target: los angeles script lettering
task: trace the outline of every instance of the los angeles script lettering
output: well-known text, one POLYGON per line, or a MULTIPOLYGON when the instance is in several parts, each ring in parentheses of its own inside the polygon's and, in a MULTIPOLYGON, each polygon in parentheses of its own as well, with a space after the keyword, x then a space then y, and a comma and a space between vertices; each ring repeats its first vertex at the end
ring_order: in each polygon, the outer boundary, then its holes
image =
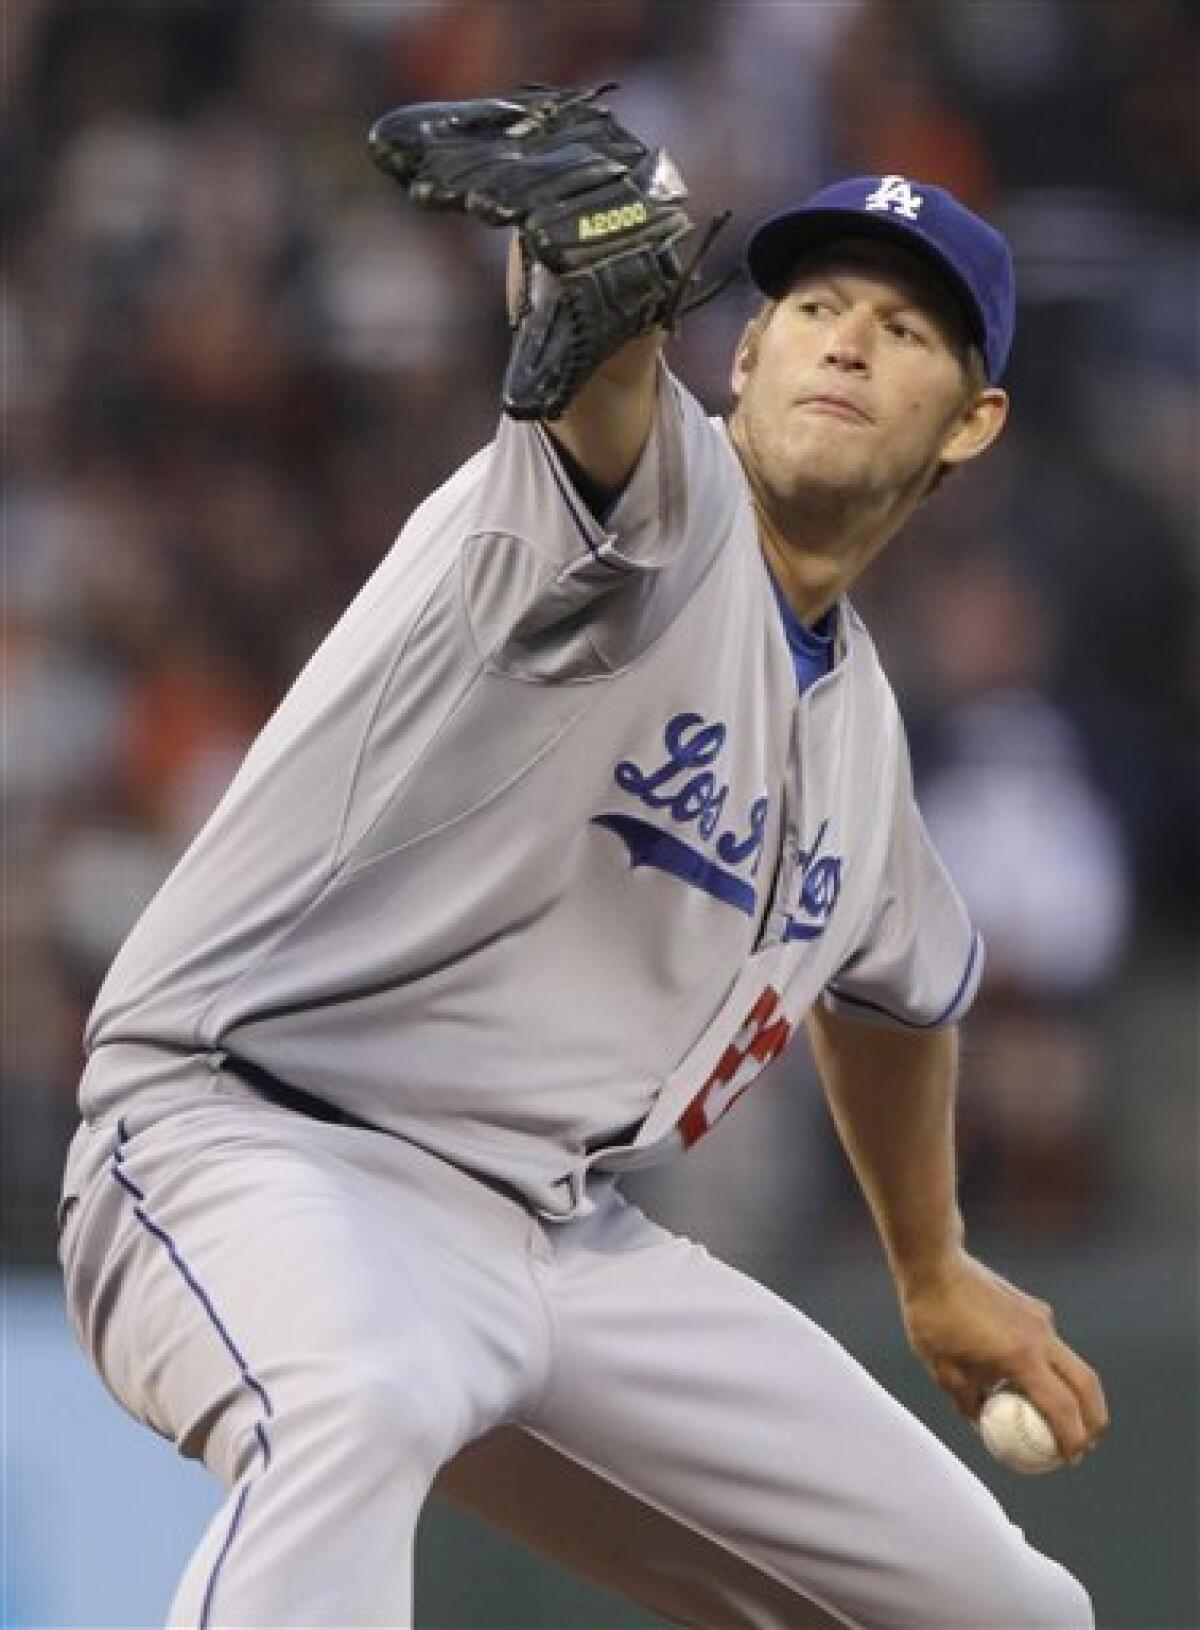
POLYGON ((796 856, 799 881, 799 888, 795 908, 791 913, 784 935, 785 940, 819 938, 832 914, 841 891, 843 861, 841 856, 822 853, 829 822, 824 820, 808 849, 799 849, 796 856))
MULTIPOLYGON (((728 732, 723 722, 707 723, 701 714, 689 712, 675 715, 663 729, 667 760, 648 772, 629 759, 618 763, 613 774, 618 785, 651 809, 662 810, 679 826, 693 826, 702 838, 710 841, 719 829, 729 797, 729 783, 720 780, 712 768, 722 753, 728 732)), ((756 875, 762 856, 770 802, 765 794, 751 803, 744 834, 733 828, 722 830, 717 838, 716 853, 725 866, 748 866, 750 876, 756 875)))

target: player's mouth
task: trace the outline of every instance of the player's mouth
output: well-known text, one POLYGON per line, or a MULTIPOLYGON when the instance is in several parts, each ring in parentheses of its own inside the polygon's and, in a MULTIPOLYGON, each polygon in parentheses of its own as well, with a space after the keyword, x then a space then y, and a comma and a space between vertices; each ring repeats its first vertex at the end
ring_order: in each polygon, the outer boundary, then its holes
POLYGON ((874 423, 869 414, 850 399, 835 395, 821 393, 800 399, 799 405, 809 411, 825 416, 837 418, 849 423, 868 425, 874 423))

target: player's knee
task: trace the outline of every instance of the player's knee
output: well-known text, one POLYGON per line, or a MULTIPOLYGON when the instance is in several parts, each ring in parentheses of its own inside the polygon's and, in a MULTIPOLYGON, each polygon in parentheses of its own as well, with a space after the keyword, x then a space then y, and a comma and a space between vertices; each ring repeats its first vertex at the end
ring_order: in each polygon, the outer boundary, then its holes
POLYGON ((965 1614, 961 1622, 991 1627, 998 1624, 1020 1624, 1023 1630, 1094 1630, 1095 1620, 1089 1595, 1068 1570, 1030 1547, 1014 1528, 1014 1550, 995 1574, 980 1573, 965 1587, 974 1598, 969 1618, 965 1614))
POLYGON ((1046 1588, 1042 1618, 1030 1621, 1032 1625, 1045 1626, 1047 1630, 1095 1630, 1095 1617, 1090 1597, 1082 1585, 1066 1569, 1055 1563, 1049 1563, 1054 1573, 1053 1583, 1046 1588))
POLYGON ((1093 1606, 1090 1596, 1079 1581, 1068 1573, 1067 1578, 1072 1600, 1067 1604, 1071 1618, 1071 1622, 1077 1624, 1085 1630, 1095 1630, 1096 1620, 1093 1606))

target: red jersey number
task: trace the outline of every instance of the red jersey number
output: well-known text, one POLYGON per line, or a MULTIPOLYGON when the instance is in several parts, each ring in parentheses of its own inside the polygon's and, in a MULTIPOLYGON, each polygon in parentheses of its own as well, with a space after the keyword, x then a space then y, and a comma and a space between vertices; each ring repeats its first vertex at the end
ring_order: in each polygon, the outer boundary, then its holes
POLYGON ((792 1026, 777 1014, 780 998, 776 990, 768 984, 756 1000, 735 1036, 725 1050, 712 1073, 685 1110, 678 1123, 684 1147, 690 1148, 715 1125, 767 1065, 782 1052, 792 1033, 792 1026))

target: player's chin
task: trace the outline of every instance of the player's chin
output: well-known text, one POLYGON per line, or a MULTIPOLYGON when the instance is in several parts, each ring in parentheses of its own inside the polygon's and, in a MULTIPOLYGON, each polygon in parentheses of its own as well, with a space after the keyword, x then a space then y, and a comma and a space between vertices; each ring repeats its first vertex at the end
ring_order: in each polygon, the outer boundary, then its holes
POLYGON ((836 443, 832 445, 805 437, 797 440, 788 451, 786 485, 793 497, 809 494, 841 495, 848 498, 873 486, 875 473, 874 462, 865 449, 836 443))
POLYGON ((801 412, 793 416, 788 424, 785 439, 790 455, 800 468, 808 467, 814 475, 826 472, 832 477, 866 467, 879 453, 879 438, 873 425, 833 415, 801 412))

